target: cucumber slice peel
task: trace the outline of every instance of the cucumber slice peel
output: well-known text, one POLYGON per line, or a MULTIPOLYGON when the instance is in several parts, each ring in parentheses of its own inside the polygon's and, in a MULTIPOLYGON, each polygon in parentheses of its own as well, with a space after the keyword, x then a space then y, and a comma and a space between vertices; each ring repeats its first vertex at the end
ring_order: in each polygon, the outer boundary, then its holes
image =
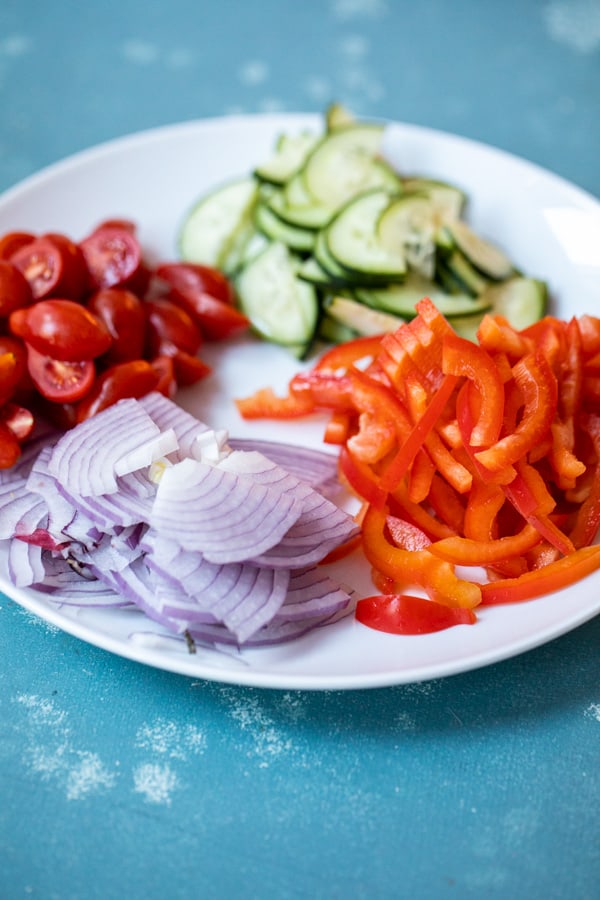
POLYGON ((258 185, 254 178, 242 178, 224 184, 202 197, 186 216, 181 227, 178 242, 180 256, 184 261, 202 263, 222 268, 226 271, 231 271, 231 254, 250 234, 253 209, 258 195, 258 185))
POLYGON ((316 293, 313 286, 297 277, 295 257, 283 242, 272 242, 265 250, 247 264, 240 273, 236 281, 236 286, 240 308, 248 316, 255 331, 267 340, 294 348, 307 345, 313 338, 317 325, 319 308, 316 293))

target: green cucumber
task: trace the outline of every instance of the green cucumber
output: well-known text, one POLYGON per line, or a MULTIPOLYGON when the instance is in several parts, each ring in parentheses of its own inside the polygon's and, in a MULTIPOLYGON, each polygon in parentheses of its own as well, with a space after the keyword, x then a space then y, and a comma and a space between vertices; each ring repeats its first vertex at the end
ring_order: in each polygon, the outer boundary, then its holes
POLYGON ((501 249, 476 233, 463 220, 457 220, 446 222, 446 227, 455 245, 472 266, 486 277, 499 281, 504 280, 514 274, 514 267, 511 261, 501 249))
POLYGON ((273 212, 286 223, 294 227, 317 230, 326 225, 332 217, 332 210, 315 203, 304 191, 301 174, 297 174, 282 189, 274 194, 269 200, 269 204, 273 212))
POLYGON ((489 301, 493 314, 505 317, 515 329, 520 330, 528 327, 543 317, 547 313, 548 295, 547 285, 544 281, 529 277, 518 276, 497 284, 490 284, 484 293, 484 297, 489 301))
POLYGON ((310 252, 313 248, 315 240, 315 235, 314 231, 296 226, 282 220, 274 211, 269 202, 258 202, 254 212, 254 223, 261 232, 273 241, 281 241, 295 251, 306 253, 310 252))
POLYGON ((178 238, 179 254, 184 261, 201 263, 218 267, 227 272, 235 268, 235 259, 240 248, 250 235, 253 210, 258 194, 258 184, 254 178, 242 178, 222 185, 201 198, 185 217, 178 238))
POLYGON ((309 155, 301 172, 307 192, 313 197, 314 202, 332 210, 336 210, 358 193, 373 187, 384 187, 397 191, 401 188, 399 176, 378 157, 383 131, 382 124, 360 123, 336 128, 326 134, 309 155))
POLYGON ((439 212, 444 221, 452 221, 458 219, 463 215, 467 200, 466 194, 459 188, 447 182, 420 177, 402 178, 403 189, 407 193, 417 193, 427 196, 439 212))
POLYGON ((390 196, 387 190, 377 189, 360 194, 348 202, 334 217, 326 229, 326 241, 329 252, 335 261, 345 270, 360 277, 365 274, 389 281, 396 281, 405 277, 407 267, 402 245, 394 246, 386 246, 379 238, 378 225, 382 212, 388 208, 390 203, 390 196))
POLYGON ((368 307, 360 301, 339 295, 335 295, 327 300, 324 307, 326 314, 335 321, 362 336, 374 336, 388 332, 393 332, 401 325, 406 322, 405 318, 368 307))
POLYGON ((271 242, 266 249, 247 264, 236 278, 236 287, 240 309, 248 316, 255 331, 266 340, 288 346, 298 352, 297 348, 307 346, 313 339, 318 322, 319 308, 316 292, 313 286, 297 277, 296 270, 296 257, 283 242, 271 242))
POLYGON ((382 289, 356 289, 355 297, 370 307, 408 318, 416 314, 415 305, 426 295, 435 305, 442 314, 448 317, 462 317, 482 313, 490 309, 491 301, 483 295, 475 298, 467 294, 448 294, 435 283, 411 273, 402 284, 393 285, 382 289))
POLYGON ((436 236, 441 223, 441 214, 426 193, 420 194, 403 194, 394 199, 381 214, 378 225, 378 235, 382 245, 390 249, 401 249, 409 266, 424 276, 431 278, 435 272, 436 236))
POLYGON ((316 144, 318 138, 310 132, 302 132, 296 135, 281 134, 277 142, 273 156, 254 170, 256 177, 265 182, 281 186, 287 182, 302 166, 308 154, 316 144))
POLYGON ((446 270, 457 286, 458 291, 468 293, 475 297, 482 293, 487 288, 489 281, 471 263, 467 257, 459 250, 455 249, 444 256, 443 260, 439 260, 439 268, 446 270))

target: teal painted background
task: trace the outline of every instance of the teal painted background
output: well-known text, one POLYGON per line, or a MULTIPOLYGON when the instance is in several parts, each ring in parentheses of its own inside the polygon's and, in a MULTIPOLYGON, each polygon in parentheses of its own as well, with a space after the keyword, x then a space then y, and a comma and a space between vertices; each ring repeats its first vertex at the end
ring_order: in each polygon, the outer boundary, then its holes
MULTIPOLYGON (((64 634, 0 597, 0 897, 51 900, 242 898, 261 900, 301 898, 529 898, 596 900, 600 878, 600 618, 526 655, 478 671, 422 684, 363 692, 278 692, 198 682, 122 660, 64 634)), ((319 111, 334 98, 360 113, 406 120, 485 141, 537 162, 600 197, 600 4, 597 0, 494 2, 426 0, 416 3, 376 0, 165 2, 36 3, 30 0, 5 0, 0 6, 0 190, 71 152, 139 129, 228 112, 319 111)))

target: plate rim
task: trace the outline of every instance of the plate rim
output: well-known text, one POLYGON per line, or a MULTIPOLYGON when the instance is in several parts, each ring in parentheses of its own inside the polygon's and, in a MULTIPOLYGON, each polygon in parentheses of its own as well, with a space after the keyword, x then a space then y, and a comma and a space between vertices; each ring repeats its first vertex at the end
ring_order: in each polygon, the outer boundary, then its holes
MULTIPOLYGON (((98 632, 61 614, 60 609, 42 593, 15 588, 1 575, 0 587, 9 599, 76 638, 106 651, 138 663, 189 677, 259 688, 314 690, 355 690, 388 687, 447 677, 495 664, 522 654, 562 636, 595 617, 600 611, 600 602, 586 604, 574 614, 558 624, 552 623, 534 637, 520 638, 492 649, 480 649, 471 657, 412 669, 352 675, 274 673, 250 669, 229 670, 199 666, 189 654, 179 659, 127 643, 121 638, 98 632)), ((274 129, 290 123, 318 126, 323 117, 311 112, 277 112, 221 115, 164 124, 120 135, 79 150, 42 167, 0 193, 0 208, 77 167, 84 167, 95 160, 156 141, 176 141, 179 135, 186 135, 211 128, 225 127, 237 129, 250 125, 274 129)), ((600 201, 582 187, 526 158, 476 139, 422 125, 378 117, 381 122, 406 130, 420 140, 451 141, 492 158, 502 159, 528 173, 548 179, 570 195, 575 201, 600 213, 600 201)))

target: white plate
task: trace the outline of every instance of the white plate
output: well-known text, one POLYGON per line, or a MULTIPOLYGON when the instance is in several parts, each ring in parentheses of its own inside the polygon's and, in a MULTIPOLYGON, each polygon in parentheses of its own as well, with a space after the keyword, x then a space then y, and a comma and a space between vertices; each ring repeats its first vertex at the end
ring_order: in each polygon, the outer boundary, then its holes
MULTIPOLYGON (((200 650, 193 656, 139 614, 120 611, 82 611, 54 606, 47 598, 29 590, 17 590, 1 577, 0 587, 18 603, 70 633, 94 645, 139 662, 195 677, 247 685, 292 689, 353 689, 415 682, 469 670, 511 657, 559 636, 594 616, 600 609, 600 571, 570 589, 520 605, 482 609, 478 624, 419 637, 388 636, 368 629, 349 618, 291 643, 236 655, 200 650)), ((139 222, 141 241, 153 258, 175 258, 177 228, 195 197, 222 180, 247 173, 268 155, 279 132, 321 127, 319 119, 312 116, 276 115, 216 119, 153 130, 105 144, 48 168, 0 197, 0 232, 17 229, 62 230, 79 239, 104 217, 128 216, 139 222)), ((548 280, 554 301, 552 311, 564 318, 597 309, 597 288, 600 276, 600 204, 577 188, 521 159, 467 140, 421 128, 397 124, 389 128, 388 153, 401 170, 448 179, 462 186, 470 196, 469 216, 476 229, 501 243, 525 272, 548 280)), ((228 427, 232 436, 254 435, 321 447, 322 424, 247 424, 240 420, 230 399, 268 383, 283 389, 297 364, 275 347, 243 341, 214 355, 216 378, 181 396, 182 404, 215 427, 228 427)), ((360 593, 372 592, 366 567, 359 558, 341 565, 344 580, 357 586, 360 593)))

